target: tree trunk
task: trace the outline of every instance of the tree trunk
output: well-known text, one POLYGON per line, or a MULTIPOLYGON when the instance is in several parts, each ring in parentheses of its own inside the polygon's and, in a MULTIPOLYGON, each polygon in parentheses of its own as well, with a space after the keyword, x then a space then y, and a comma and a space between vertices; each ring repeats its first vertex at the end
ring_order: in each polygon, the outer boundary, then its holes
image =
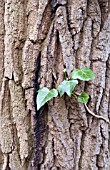
POLYGON ((78 88, 76 88, 77 92, 85 91, 90 95, 90 99, 88 106, 94 113, 109 119, 110 115, 110 27, 110 4, 109 0, 83 0, 79 1, 73 0, 25 0, 1 0, 0 4, 0 88, 1 92, 0 99, 0 170, 88 170, 110 170, 110 151, 109 126, 104 120, 98 119, 90 115, 82 104, 78 104, 74 97, 70 98, 66 95, 62 98, 58 97, 49 102, 38 111, 36 108, 36 102, 37 90, 41 87, 45 86, 49 88, 57 87, 63 79, 63 70, 66 68, 68 76, 74 68, 82 68, 84 65, 90 67, 96 75, 94 80, 87 83, 80 83, 78 88))

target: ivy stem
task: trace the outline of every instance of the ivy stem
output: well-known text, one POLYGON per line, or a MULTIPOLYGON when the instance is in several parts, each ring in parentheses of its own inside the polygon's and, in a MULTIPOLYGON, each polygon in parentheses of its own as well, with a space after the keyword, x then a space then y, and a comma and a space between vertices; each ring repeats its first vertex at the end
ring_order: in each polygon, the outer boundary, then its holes
POLYGON ((64 74, 64 80, 67 80, 66 73, 66 68, 63 70, 64 74))
POLYGON ((88 107, 87 104, 84 104, 85 107, 88 112, 93 116, 99 119, 101 119, 108 123, 109 123, 109 120, 105 118, 102 116, 94 114, 88 107))
MULTIPOLYGON (((84 103, 84 105, 89 114, 90 114, 95 117, 99 119, 101 119, 108 123, 109 123, 109 119, 104 118, 103 116, 97 115, 91 111, 88 107, 86 103, 84 103)), ((80 94, 76 92, 74 92, 78 97, 80 94)))

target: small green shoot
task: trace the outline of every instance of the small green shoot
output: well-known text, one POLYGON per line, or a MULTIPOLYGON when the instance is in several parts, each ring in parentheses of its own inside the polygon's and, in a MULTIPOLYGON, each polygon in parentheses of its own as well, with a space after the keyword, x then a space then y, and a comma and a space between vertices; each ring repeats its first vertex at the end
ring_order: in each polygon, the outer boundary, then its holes
MULTIPOLYGON (((86 67, 81 68, 83 69, 75 69, 71 74, 71 79, 67 78, 66 75, 66 69, 64 69, 64 79, 61 83, 57 88, 58 89, 52 89, 50 90, 46 87, 44 87, 38 90, 38 94, 36 99, 37 105, 37 110, 38 110, 47 102, 55 97, 59 96, 58 95, 58 91, 60 95, 61 98, 65 92, 67 95, 71 97, 74 89, 78 83, 78 80, 87 81, 94 79, 95 75, 90 68, 86 67)), ((102 116, 94 114, 88 107, 87 104, 89 97, 89 95, 87 93, 83 92, 80 94, 79 94, 76 92, 74 92, 74 95, 78 96, 78 103, 83 103, 85 107, 89 114, 90 114, 95 117, 103 120, 108 123, 109 123, 109 120, 105 118, 102 116)))
MULTIPOLYGON (((61 83, 57 88, 58 89, 52 89, 50 90, 46 87, 44 87, 38 90, 37 101, 36 100, 37 104, 37 110, 38 110, 47 102, 53 98, 58 96, 58 92, 59 93, 61 98, 64 94, 65 93, 70 97, 71 97, 74 89, 78 83, 78 80, 77 79, 81 80, 86 81, 92 80, 95 76, 95 75, 90 68, 86 67, 81 68, 83 69, 75 69, 71 74, 71 79, 67 78, 66 75, 66 69, 64 69, 64 79, 61 83)), ((89 95, 87 93, 83 92, 80 96, 79 94, 78 101, 80 103, 87 103, 89 98, 89 95)))

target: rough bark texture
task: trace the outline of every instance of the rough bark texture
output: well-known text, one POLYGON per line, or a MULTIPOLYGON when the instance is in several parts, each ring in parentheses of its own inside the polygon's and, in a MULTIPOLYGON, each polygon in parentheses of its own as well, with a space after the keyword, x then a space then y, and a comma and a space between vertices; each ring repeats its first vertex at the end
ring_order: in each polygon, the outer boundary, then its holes
POLYGON ((80 92, 84 90, 90 94, 91 98, 88 105, 95 114, 101 115, 106 118, 110 118, 110 4, 109 0, 82 0, 78 1, 74 0, 19 0, 0 0, 0 92, 1 90, 0 99, 0 169, 3 170, 85 170, 110 170, 110 148, 109 127, 107 123, 102 120, 97 119, 89 115, 82 104, 78 104, 75 98, 70 98, 65 95, 62 99, 58 97, 51 101, 37 112, 36 109, 36 100, 37 90, 43 86, 47 86, 48 88, 57 87, 63 79, 63 69, 66 68, 68 74, 75 68, 80 68, 84 66, 89 66, 96 74, 95 79, 87 83, 81 83, 76 90, 80 92))

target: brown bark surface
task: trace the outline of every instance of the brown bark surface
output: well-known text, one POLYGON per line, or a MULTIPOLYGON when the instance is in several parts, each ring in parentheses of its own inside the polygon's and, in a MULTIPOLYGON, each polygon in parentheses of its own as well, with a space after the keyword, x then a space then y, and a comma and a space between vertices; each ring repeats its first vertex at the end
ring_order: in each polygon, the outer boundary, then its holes
POLYGON ((91 117, 82 104, 78 104, 74 97, 70 98, 65 95, 63 98, 58 97, 52 100, 38 111, 36 111, 36 99, 37 91, 40 87, 45 86, 49 88, 57 87, 63 79, 63 71, 66 67, 68 75, 75 68, 82 68, 84 65, 90 67, 96 75, 94 80, 87 83, 80 83, 78 88, 75 89, 79 92, 86 91, 91 97, 88 106, 95 114, 100 115, 106 118, 110 119, 110 4, 109 0, 61 0, 0 0, 0 92, 0 170, 87 170, 110 170, 110 147, 109 126, 105 121, 91 117))

